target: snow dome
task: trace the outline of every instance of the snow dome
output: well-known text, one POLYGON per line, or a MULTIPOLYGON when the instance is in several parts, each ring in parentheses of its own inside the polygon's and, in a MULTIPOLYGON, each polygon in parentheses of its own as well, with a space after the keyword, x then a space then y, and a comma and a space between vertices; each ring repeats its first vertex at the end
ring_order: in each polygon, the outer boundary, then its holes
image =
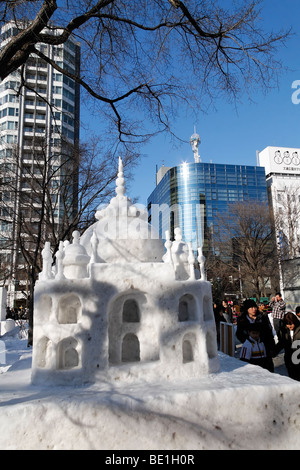
POLYGON ((167 232, 165 244, 149 224, 147 211, 141 209, 126 197, 122 162, 119 158, 119 170, 116 182, 116 195, 106 207, 98 208, 95 216, 97 221, 81 235, 74 231, 72 242, 61 242, 53 269, 53 256, 48 242, 43 251, 43 269, 35 286, 32 373, 33 383, 64 384, 74 383, 79 384, 101 381, 133 381, 163 378, 167 380, 204 376, 219 369, 211 289, 211 285, 205 278, 202 252, 199 247, 200 273, 194 269, 195 257, 190 244, 183 242, 179 227, 175 232, 175 240, 171 241, 167 232))
POLYGON ((132 204, 130 200, 125 194, 125 182, 123 174, 123 166, 120 158, 118 177, 116 181, 116 196, 112 198, 108 206, 104 207, 99 207, 95 215, 98 222, 89 228, 83 235, 81 239, 81 243, 96 262, 125 262, 134 263, 138 261, 143 262, 160 262, 164 253, 164 248, 163 243, 155 229, 148 222, 148 214, 146 210, 132 204))

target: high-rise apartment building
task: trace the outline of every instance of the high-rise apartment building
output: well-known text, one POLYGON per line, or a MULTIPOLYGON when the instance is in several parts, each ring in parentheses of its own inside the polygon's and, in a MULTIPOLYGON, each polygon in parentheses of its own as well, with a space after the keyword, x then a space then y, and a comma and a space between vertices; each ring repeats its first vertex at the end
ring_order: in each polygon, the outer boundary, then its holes
MULTIPOLYGON (((42 60, 33 53, 24 66, 4 79, 0 84, 0 253, 1 260, 0 271, 0 279, 5 280, 8 287, 8 302, 11 307, 16 300, 15 290, 24 291, 28 283, 26 273, 20 274, 19 270, 24 260, 20 238, 27 251, 34 250, 34 237, 44 236, 45 240, 51 238, 51 230, 58 231, 60 226, 71 213, 76 211, 77 203, 77 166, 79 135, 79 85, 73 80, 58 71, 51 65, 42 60), (46 222, 40 225, 41 219, 46 222)), ((43 54, 52 59, 60 67, 72 73, 78 72, 80 65, 80 44, 70 38, 65 44, 55 46, 41 43, 37 46, 43 54)), ((1 28, 0 48, 18 31, 18 26, 11 22, 1 28)))

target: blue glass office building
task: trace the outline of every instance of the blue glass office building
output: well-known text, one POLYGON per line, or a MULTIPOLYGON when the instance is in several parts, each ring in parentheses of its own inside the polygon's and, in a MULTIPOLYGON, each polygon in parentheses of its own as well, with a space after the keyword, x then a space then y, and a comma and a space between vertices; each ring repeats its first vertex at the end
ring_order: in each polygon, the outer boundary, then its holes
POLYGON ((191 241, 195 252, 200 245, 206 251, 208 247, 208 241, 212 234, 214 226, 217 222, 217 213, 227 214, 231 203, 246 201, 260 201, 264 203, 268 203, 265 169, 262 167, 205 163, 184 163, 178 166, 168 169, 148 199, 148 210, 150 223, 158 229, 161 238, 165 239, 166 230, 170 231, 171 238, 174 238, 174 228, 181 227, 183 240, 187 242, 191 241))

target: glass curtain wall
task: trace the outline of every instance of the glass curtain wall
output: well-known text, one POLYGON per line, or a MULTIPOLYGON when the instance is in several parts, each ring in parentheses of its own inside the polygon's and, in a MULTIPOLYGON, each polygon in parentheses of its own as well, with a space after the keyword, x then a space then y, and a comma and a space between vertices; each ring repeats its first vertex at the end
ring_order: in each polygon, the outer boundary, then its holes
POLYGON ((229 211, 231 203, 253 200, 267 203, 268 199, 264 167, 199 163, 184 163, 179 166, 171 168, 164 176, 148 199, 149 222, 158 229, 161 238, 165 239, 165 232, 169 229, 172 240, 174 236, 174 228, 181 227, 183 240, 191 243, 195 252, 199 246, 203 246, 204 252, 208 250, 208 243, 213 237, 213 231, 216 225, 216 218, 218 213, 225 214, 229 211))

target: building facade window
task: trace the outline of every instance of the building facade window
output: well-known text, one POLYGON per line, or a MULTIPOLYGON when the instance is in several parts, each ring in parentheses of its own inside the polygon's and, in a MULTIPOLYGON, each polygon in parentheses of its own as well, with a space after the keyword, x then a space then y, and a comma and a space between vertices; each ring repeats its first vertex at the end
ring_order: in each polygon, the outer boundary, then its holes
MULTIPOLYGON (((20 71, 14 72, 0 83, 0 177, 3 178, 4 164, 8 164, 7 159, 12 157, 16 163, 15 194, 19 194, 19 200, 12 200, 11 204, 15 203, 15 220, 22 220, 22 214, 26 214, 27 228, 34 211, 36 216, 32 219, 33 229, 31 233, 35 233, 34 223, 38 217, 38 205, 41 198, 38 192, 42 175, 46 171, 51 175, 51 167, 55 161, 52 157, 56 151, 59 155, 56 165, 61 165, 61 154, 67 152, 70 157, 70 161, 74 161, 75 169, 77 165, 79 124, 79 87, 75 86, 74 81, 69 79, 63 80, 63 75, 55 70, 48 64, 36 56, 32 55, 28 59, 24 67, 24 77, 30 87, 21 87, 20 71), (31 198, 35 205, 28 211, 26 196, 35 183, 28 183, 31 177, 36 179, 37 184, 31 198), (55 106, 50 109, 49 103, 55 106), (60 122, 64 122, 64 129, 60 122), (63 103, 67 104, 62 108, 63 103)), ((55 46, 39 43, 37 47, 46 55, 57 58, 62 68, 72 68, 73 72, 80 66, 80 45, 71 37, 66 44, 55 46)), ((61 224, 70 214, 76 210, 77 198, 76 184, 72 186, 73 194, 69 191, 67 205, 71 202, 72 209, 68 208, 64 209, 63 203, 58 207, 53 205, 51 212, 55 218, 54 224, 55 230, 59 230, 61 224)), ((21 238, 17 235, 18 223, 9 226, 4 221, 2 229, 6 234, 10 229, 16 260, 21 238)), ((14 31, 12 22, 2 26, 0 41, 7 40, 14 31)), ((51 191, 58 194, 59 190, 55 184, 49 186, 49 200, 53 201, 51 191)), ((7 206, 7 198, 3 187, 0 205, 7 206)), ((11 307, 18 305, 19 298, 13 297, 7 301, 11 307)), ((25 302, 25 296, 20 292, 20 302, 25 302)), ((17 266, 11 266, 12 273, 16 271, 17 266)), ((61 176, 60 187, 63 188, 63 176, 61 176)), ((43 232, 47 233, 47 229, 43 227, 43 232)), ((9 291, 16 292, 13 288, 9 291)))

